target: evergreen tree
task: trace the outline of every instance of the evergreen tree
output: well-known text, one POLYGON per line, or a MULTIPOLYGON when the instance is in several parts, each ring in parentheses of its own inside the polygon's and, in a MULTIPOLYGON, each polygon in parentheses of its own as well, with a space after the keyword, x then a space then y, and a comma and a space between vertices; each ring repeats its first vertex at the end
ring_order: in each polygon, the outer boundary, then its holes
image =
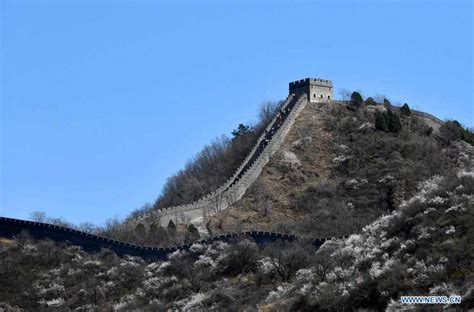
POLYGON ((387 99, 385 98, 383 103, 385 104, 383 105, 391 105, 391 102, 387 99))
POLYGON ((365 105, 369 106, 370 105, 377 105, 376 101, 371 97, 368 97, 365 101, 365 105))
POLYGON ((401 130, 402 126, 399 116, 391 111, 392 110, 388 110, 386 113, 387 124, 388 126, 389 131, 393 133, 397 133, 401 130))
POLYGON ((250 126, 242 124, 239 124, 237 129, 233 130, 232 133, 233 136, 236 137, 249 133, 251 129, 250 130, 250 126))
POLYGON ((360 107, 364 102, 362 97, 360 93, 355 91, 351 93, 351 102, 353 106, 360 107))
POLYGON ((375 126, 377 130, 381 130, 386 132, 390 131, 389 130, 386 118, 385 113, 379 112, 376 113, 375 126))
POLYGON ((400 109, 401 116, 405 116, 407 117, 411 115, 411 110, 407 103, 404 103, 402 107, 400 109))

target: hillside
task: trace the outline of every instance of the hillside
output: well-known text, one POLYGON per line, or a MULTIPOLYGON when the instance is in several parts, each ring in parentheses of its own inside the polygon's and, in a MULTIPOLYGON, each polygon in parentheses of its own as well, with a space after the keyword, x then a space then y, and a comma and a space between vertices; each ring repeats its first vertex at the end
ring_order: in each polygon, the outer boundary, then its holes
MULTIPOLYGON (((45 241, 36 241, 23 235, 4 246, 0 245, 0 297, 12 306, 22 307, 28 310, 80 311, 101 310, 127 311, 136 310, 152 311, 169 309, 191 311, 211 310, 246 311, 351 311, 355 309, 398 311, 408 308, 400 303, 400 295, 461 295, 461 305, 443 305, 436 308, 459 308, 466 310, 474 307, 473 241, 474 237, 474 173, 472 166, 443 177, 435 176, 419 184, 415 195, 400 205, 395 210, 376 220, 345 240, 329 241, 318 250, 307 245, 278 243, 262 247, 247 239, 235 241, 231 244, 217 241, 209 244, 194 244, 188 251, 176 251, 165 261, 147 263, 136 257, 120 258, 106 249, 99 253, 86 253, 77 247, 45 241)), ((434 306, 419 307, 427 309, 434 306)))
MULTIPOLYGON (((367 309, 397 311, 405 307, 400 302, 400 295, 458 295, 463 309, 473 308, 473 234, 474 150, 471 133, 455 122, 440 122, 426 114, 379 104, 374 105, 347 103, 304 103, 299 100, 293 102, 299 113, 288 114, 291 124, 280 123, 281 127, 271 139, 280 139, 279 145, 269 145, 276 153, 265 154, 269 163, 253 162, 262 165, 261 171, 248 169, 255 179, 240 199, 226 209, 188 223, 171 223, 166 228, 149 222, 148 215, 154 216, 152 208, 133 214, 123 223, 115 223, 97 231, 113 238, 144 245, 175 246, 187 242, 186 247, 159 249, 162 257, 150 259, 120 255, 124 248, 136 248, 120 241, 117 255, 109 249, 86 253, 86 239, 93 240, 96 246, 110 247, 111 240, 62 227, 58 228, 42 223, 39 227, 51 229, 51 233, 69 233, 79 247, 58 237, 37 240, 23 232, 12 239, 0 241, 0 288, 1 308, 13 310, 109 310, 228 310, 243 311, 338 310, 367 309), (257 231, 269 231, 299 235, 299 240, 268 240, 257 231), (257 235, 216 236, 220 233, 252 230, 257 235), (315 245, 303 237, 334 237, 315 245), (255 237, 264 237, 266 242, 258 242, 255 237), (192 242, 208 236, 208 241, 192 242), (351 234, 347 239, 335 238, 351 234)), ((212 159, 218 163, 229 150, 224 148, 217 158, 207 158, 207 166, 212 166, 212 159)), ((27 223, 18 220, 10 225, 19 228, 27 223)), ((175 201, 172 191, 166 200, 175 201)), ((228 147, 235 150, 238 139, 228 147)), ((245 149, 251 151, 252 145, 247 141, 245 149)), ((154 251, 149 248, 138 246, 140 250, 154 251)), ((185 179, 193 177, 183 170, 185 179)))
MULTIPOLYGON (((407 104, 401 108, 393 106, 386 100, 380 105, 370 98, 359 103, 334 101, 329 103, 304 103, 302 99, 297 97, 278 104, 300 106, 288 116, 288 124, 278 131, 280 140, 269 140, 274 144, 270 151, 248 165, 250 170, 244 172, 248 177, 240 187, 230 179, 214 192, 191 204, 168 208, 151 207, 133 214, 123 223, 110 224, 107 229, 99 234, 122 240, 147 245, 171 245, 228 232, 263 231, 286 233, 314 237, 330 237, 352 234, 385 213, 393 211, 399 203, 413 195, 417 183, 434 175, 443 175, 463 166, 472 156, 463 140, 473 144, 472 132, 463 128, 456 122, 443 122, 427 113, 411 111, 407 104), (218 193, 229 189, 229 185, 237 188, 240 195, 235 199, 218 193), (216 204, 226 200, 228 204, 218 209, 216 204)), ((270 126, 278 121, 275 107, 266 110, 266 117, 261 119, 256 132, 241 125, 238 131, 243 131, 231 140, 231 144, 215 157, 206 157, 204 163, 200 155, 210 155, 207 148, 178 175, 190 181, 188 187, 167 193, 167 201, 174 202, 196 196, 195 181, 200 181, 199 190, 214 185, 206 183, 206 170, 215 174, 213 167, 229 169, 225 155, 234 159, 253 159, 251 152, 247 157, 233 155, 243 150, 236 147, 241 142, 247 151, 255 151, 256 145, 248 138, 252 137, 261 145, 270 126)), ((176 187, 174 176, 165 188, 176 187)), ((234 170, 233 178, 239 177, 238 171, 234 170)), ((245 169, 245 162, 238 168, 245 169)))
MULTIPOLYGON (((327 237, 354 233, 381 215, 391 211, 403 200, 413 195, 417 183, 434 175, 442 175, 461 165, 463 158, 459 156, 464 146, 443 144, 440 140, 439 125, 433 133, 425 119, 413 114, 401 117, 402 129, 396 134, 375 129, 376 112, 388 110, 382 105, 355 108, 348 104, 338 103, 310 104, 302 111, 279 150, 266 166, 256 181, 242 198, 230 208, 210 217, 207 226, 212 231, 234 231, 250 229, 272 230, 319 237, 327 237)), ((464 160, 473 155, 465 155, 464 160)))

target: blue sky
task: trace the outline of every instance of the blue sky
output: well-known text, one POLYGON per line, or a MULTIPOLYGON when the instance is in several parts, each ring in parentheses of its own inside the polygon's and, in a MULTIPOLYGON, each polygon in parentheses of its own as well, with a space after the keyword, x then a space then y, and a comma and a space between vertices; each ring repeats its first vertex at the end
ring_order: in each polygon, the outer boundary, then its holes
POLYGON ((411 107, 431 113, 443 119, 456 119, 468 126, 474 126, 473 105, 473 30, 471 1, 236 1, 73 1, 42 1, 2 0, 1 5, 0 88, 1 102, 0 215, 27 219, 31 212, 37 210, 75 222, 90 221, 100 223, 110 217, 125 217, 131 210, 156 199, 167 178, 216 136, 230 133, 238 123, 254 121, 259 103, 269 100, 286 98, 289 81, 312 76, 333 80, 336 98, 340 89, 359 90, 366 95, 384 94, 395 103, 408 102, 411 107))

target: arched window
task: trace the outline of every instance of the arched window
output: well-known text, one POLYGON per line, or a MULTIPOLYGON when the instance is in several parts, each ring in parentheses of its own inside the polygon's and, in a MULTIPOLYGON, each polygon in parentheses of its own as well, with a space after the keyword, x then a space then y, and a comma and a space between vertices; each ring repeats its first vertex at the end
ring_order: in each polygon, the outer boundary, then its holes
POLYGON ((314 93, 313 96, 313 98, 316 98, 316 93, 314 93))
POLYGON ((323 99, 323 95, 321 93, 320 98, 323 99))
POLYGON ((328 100, 332 99, 331 98, 329 94, 328 96, 328 100))

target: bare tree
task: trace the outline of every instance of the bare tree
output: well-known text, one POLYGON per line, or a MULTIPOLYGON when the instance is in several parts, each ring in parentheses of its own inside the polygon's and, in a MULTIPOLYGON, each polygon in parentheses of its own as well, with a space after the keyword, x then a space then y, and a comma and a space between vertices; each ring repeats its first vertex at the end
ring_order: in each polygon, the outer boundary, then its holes
POLYGON ((381 103, 384 103, 384 100, 388 98, 383 94, 377 94, 372 98, 376 101, 375 102, 383 104, 381 103))
POLYGON ((295 242, 277 242, 270 245, 266 248, 265 253, 268 254, 277 273, 283 282, 289 281, 299 269, 306 267, 311 263, 311 253, 314 249, 303 246, 295 242))
POLYGON ((352 92, 346 89, 340 89, 338 92, 339 96, 340 94, 340 99, 344 101, 349 101, 351 97, 351 94, 352 92))
POLYGON ((266 125, 275 115, 278 109, 279 103, 270 101, 268 101, 261 104, 259 110, 259 123, 262 125, 266 125))
POLYGON ((31 220, 35 221, 36 222, 42 222, 40 223, 46 222, 47 216, 46 218, 46 213, 41 211, 33 211, 30 215, 31 220))
POLYGON ((82 222, 84 223, 80 223, 77 227, 78 230, 88 233, 92 234, 97 232, 98 231, 98 227, 94 224, 91 222, 82 222))

